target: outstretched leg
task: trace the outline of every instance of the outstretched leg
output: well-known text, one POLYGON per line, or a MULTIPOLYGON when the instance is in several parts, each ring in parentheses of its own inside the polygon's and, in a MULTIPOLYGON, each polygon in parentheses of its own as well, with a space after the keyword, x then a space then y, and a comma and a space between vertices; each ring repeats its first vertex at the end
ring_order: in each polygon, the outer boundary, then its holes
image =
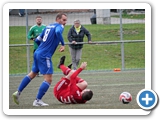
POLYGON ((61 65, 64 65, 65 60, 65 56, 62 56, 60 59, 59 63, 57 67, 60 68, 61 65))
POLYGON ((87 88, 88 84, 86 81, 82 81, 82 82, 76 84, 82 91, 87 88))
POLYGON ((62 71, 64 75, 68 75, 71 70, 71 69, 65 66, 66 65, 61 65, 60 68, 62 71))
POLYGON ((65 56, 62 56, 60 59, 60 61, 58 65, 58 69, 59 67, 62 71, 64 75, 68 75, 68 73, 72 70, 70 69, 72 65, 71 63, 67 68, 64 64, 65 60, 65 56))
POLYGON ((29 74, 24 77, 19 85, 19 86, 17 90, 17 91, 12 94, 13 99, 16 104, 19 105, 19 99, 20 95, 23 90, 31 81, 31 80, 38 74, 31 71, 29 74))

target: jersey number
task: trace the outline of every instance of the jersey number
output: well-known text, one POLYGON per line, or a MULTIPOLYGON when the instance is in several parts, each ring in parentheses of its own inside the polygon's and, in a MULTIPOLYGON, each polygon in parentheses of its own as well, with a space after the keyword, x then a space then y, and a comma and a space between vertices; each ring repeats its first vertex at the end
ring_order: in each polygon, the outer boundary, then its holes
POLYGON ((67 95, 67 99, 62 97, 62 95, 60 98, 63 103, 71 103, 70 97, 68 96, 67 95))
POLYGON ((43 41, 44 43, 47 39, 48 35, 50 31, 50 29, 46 29, 45 34, 43 38, 43 41))

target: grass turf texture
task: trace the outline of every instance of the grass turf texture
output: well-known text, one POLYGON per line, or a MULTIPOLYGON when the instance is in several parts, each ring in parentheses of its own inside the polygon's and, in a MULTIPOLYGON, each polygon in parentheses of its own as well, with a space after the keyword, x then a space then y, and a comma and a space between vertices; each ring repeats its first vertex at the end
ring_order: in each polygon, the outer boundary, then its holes
MULTIPOLYGON (((107 69, 112 70, 115 68, 121 68, 121 46, 120 44, 116 44, 108 45, 107 44, 101 45, 91 45, 85 44, 83 49, 81 62, 83 61, 87 61, 88 65, 87 70, 100 70, 107 69)), ((125 57, 125 68, 133 69, 136 68, 145 68, 145 43, 125 43, 124 45, 125 57)), ((92 35, 92 41, 115 41, 120 40, 120 32, 119 27, 120 27, 119 23, 118 25, 112 24, 114 25, 84 25, 90 32, 92 35)), ((9 50, 9 74, 26 73, 27 73, 27 61, 26 48, 27 47, 24 46, 20 47, 10 47, 9 50)), ((123 39, 126 40, 144 40, 145 38, 145 24, 123 24, 123 39)), ((9 44, 25 44, 26 42, 26 30, 25 26, 15 26, 13 27, 9 27, 9 44)), ((55 53, 52 59, 53 59, 54 71, 59 71, 56 66, 57 66, 59 59, 63 54, 67 57, 66 62, 68 65, 71 61, 68 45, 66 45, 66 49, 65 52, 61 53, 57 51, 55 53)), ((63 35, 66 43, 67 41, 68 43, 67 37, 68 29, 72 26, 68 25, 65 28, 63 35)), ((32 65, 33 47, 34 46, 30 46, 30 66, 32 65)), ((87 41, 87 38, 85 37, 84 41, 87 41)), ((31 45, 34 42, 30 41, 31 45)))
MULTIPOLYGON (((63 74, 57 74, 53 75, 53 81, 50 87, 45 95, 42 100, 50 105, 47 107, 33 107, 32 104, 35 99, 39 86, 43 80, 43 77, 37 77, 33 80, 31 82, 23 91, 20 97, 20 104, 16 105, 13 101, 12 95, 16 90, 22 78, 21 76, 17 77, 13 76, 10 76, 9 81, 9 109, 136 109, 140 109, 136 101, 136 96, 139 91, 145 87, 145 71, 143 70, 129 70, 131 71, 111 72, 95 72, 83 71, 83 72, 79 74, 79 76, 88 82, 88 88, 92 90, 94 95, 92 99, 85 104, 70 104, 68 105, 60 103, 54 96, 52 92, 54 86, 59 80, 63 74), (126 91, 132 94, 132 101, 128 104, 121 104, 123 103, 119 101, 119 96, 122 92, 126 91)), ((23 110, 21 111, 23 114, 23 110)))
MULTIPOLYGON (((122 18, 133 19, 145 19, 145 14, 131 14, 123 13, 122 16, 122 18)), ((114 15, 111 17, 115 17, 119 18, 119 15, 114 15)))

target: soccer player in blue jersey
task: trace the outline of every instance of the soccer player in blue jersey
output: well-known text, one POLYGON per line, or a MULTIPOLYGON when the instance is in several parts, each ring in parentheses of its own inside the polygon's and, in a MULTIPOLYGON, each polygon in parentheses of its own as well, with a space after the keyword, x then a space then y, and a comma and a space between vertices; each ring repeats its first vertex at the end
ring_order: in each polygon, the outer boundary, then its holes
POLYGON ((43 102, 42 99, 42 98, 45 94, 50 86, 52 79, 53 70, 52 63, 51 59, 55 51, 59 44, 60 42, 61 44, 59 51, 62 52, 63 52, 65 48, 64 45, 64 41, 62 35, 64 28, 65 25, 67 21, 67 17, 66 14, 62 13, 58 13, 56 17, 56 22, 47 26, 46 27, 42 32, 35 40, 35 41, 39 46, 37 50, 35 51, 34 55, 34 59, 32 67, 32 71, 27 75, 23 78, 16 92, 12 94, 14 102, 17 104, 19 104, 19 97, 23 90, 39 72, 42 74, 43 74, 44 80, 40 86, 36 98, 33 103, 33 106, 49 106, 49 104, 43 102))

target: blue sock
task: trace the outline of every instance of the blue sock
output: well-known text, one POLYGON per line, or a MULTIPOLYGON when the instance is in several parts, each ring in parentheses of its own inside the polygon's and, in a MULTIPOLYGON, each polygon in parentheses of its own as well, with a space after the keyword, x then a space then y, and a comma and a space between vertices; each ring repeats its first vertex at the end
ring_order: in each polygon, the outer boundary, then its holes
POLYGON ((43 99, 42 98, 47 91, 50 86, 50 83, 46 82, 48 81, 43 81, 39 89, 36 99, 41 100, 39 99, 43 99))
POLYGON ((24 77, 21 82, 18 88, 18 91, 21 92, 22 92, 24 88, 28 85, 31 80, 31 79, 28 75, 24 77))

